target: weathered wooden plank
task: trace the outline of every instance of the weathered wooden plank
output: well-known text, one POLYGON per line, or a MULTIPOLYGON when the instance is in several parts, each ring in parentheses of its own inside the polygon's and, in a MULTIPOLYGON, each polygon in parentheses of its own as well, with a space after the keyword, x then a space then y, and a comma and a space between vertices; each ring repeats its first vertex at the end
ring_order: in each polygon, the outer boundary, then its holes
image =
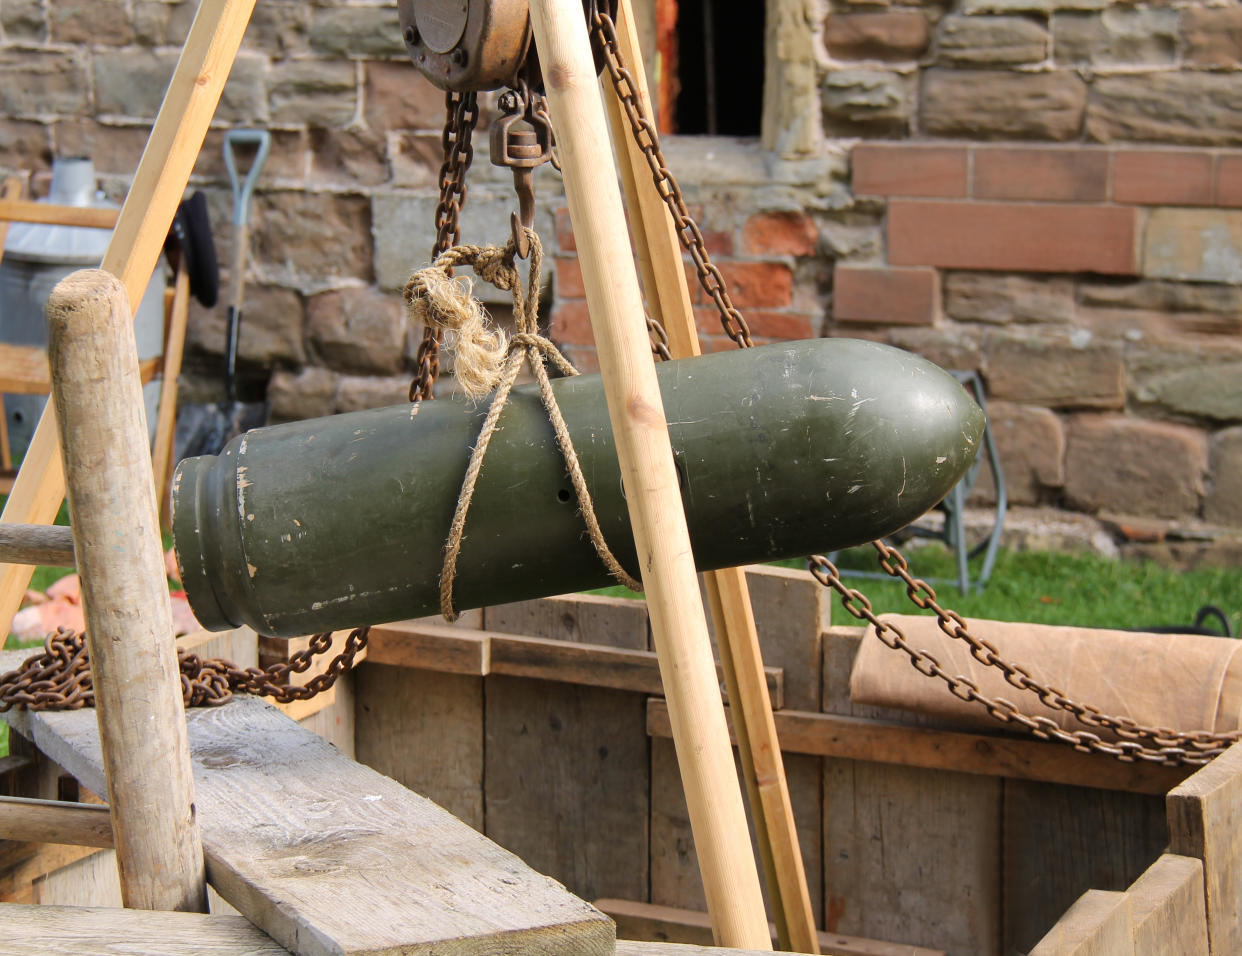
POLYGON ((286 956, 289 952, 241 917, 175 912, 142 911, 119 908, 0 904, 0 937, 4 937, 4 952, 13 956, 113 956, 122 950, 128 956, 286 956))
POLYGON ((1029 950, 1086 890, 1124 891, 1162 854, 1168 841, 1162 799, 1153 796, 1025 781, 1005 781, 1004 808, 1004 880, 1006 952, 1029 950))
POLYGON ((818 712, 821 698, 821 667, 820 635, 828 625, 830 604, 828 592, 805 571, 767 566, 748 566, 745 572, 765 664, 782 670, 784 674, 784 707, 818 712))
POLYGON ((109 809, 104 805, 12 797, 0 797, 0 838, 5 839, 111 848, 114 844, 109 809))
MULTIPOLYGON (((300 954, 480 954, 504 945, 565 956, 613 952, 613 927, 602 915, 438 807, 387 778, 342 756, 333 747, 260 701, 240 697, 224 707, 190 712, 188 726, 198 797, 197 807, 211 882, 230 903, 281 944, 300 954)), ((94 714, 87 712, 42 713, 11 712, 8 716, 45 752, 93 788, 103 785, 94 714)))
POLYGON ((620 956, 760 956, 767 951, 733 949, 710 946, 688 945, 673 943, 659 943, 618 940, 616 953, 620 956))
MULTIPOLYGON (((724 954, 745 952, 713 947, 710 922, 706 913, 697 911, 617 899, 597 899, 594 904, 617 922, 618 937, 617 954, 675 954, 689 956, 724 954)), ((943 951, 896 943, 891 943, 834 933, 820 932, 818 936, 821 951, 836 956, 944 956, 943 951)))
POLYGON ((489 631, 579 643, 591 643, 636 650, 651 650, 646 604, 640 600, 580 594, 518 602, 484 608, 481 628, 489 631))
POLYGON ((1133 956, 1134 949, 1128 900, 1125 893, 1096 890, 1089 890, 1078 899, 1040 942, 1030 952, 1030 956, 1133 956))
POLYGON ((378 664, 374 657, 355 671, 357 693, 355 707, 357 759, 435 802, 478 831, 483 833, 483 679, 478 677, 378 664))
MULTIPOLYGON (((1077 753, 1064 746, 1016 737, 944 731, 859 718, 786 710, 775 713, 779 740, 784 751, 991 776, 998 776, 1162 795, 1187 773, 1186 769, 1122 763, 1098 756, 1077 753)), ((648 729, 655 736, 669 735, 663 702, 653 699, 648 706, 648 729)))
POLYGON ((1173 853, 1196 858, 1203 861, 1208 932, 1211 951, 1215 956, 1242 952, 1242 837, 1242 744, 1235 745, 1197 772, 1169 793, 1166 801, 1170 848, 1173 853))
POLYGON ((1181 956, 1207 956, 1209 951, 1207 931, 1202 862, 1197 859, 1165 853, 1126 890, 1130 910, 1135 956, 1165 956, 1172 953, 1181 956))
POLYGON ((58 867, 35 879, 30 886, 30 897, 20 902, 43 905, 123 907, 123 903, 116 854, 114 850, 99 850, 91 854, 58 867))
MULTIPOLYGON (((95 848, 35 843, 21 843, 9 841, 0 841, 0 902, 33 903, 38 902, 34 894, 35 884, 44 877, 79 860, 103 852, 95 848)), ((119 899, 119 885, 117 889, 119 899)))

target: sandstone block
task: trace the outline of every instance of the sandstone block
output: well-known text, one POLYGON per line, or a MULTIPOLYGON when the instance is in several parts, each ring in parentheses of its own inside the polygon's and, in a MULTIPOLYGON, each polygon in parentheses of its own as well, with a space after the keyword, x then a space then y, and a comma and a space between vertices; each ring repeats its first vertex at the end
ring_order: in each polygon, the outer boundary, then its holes
MULTIPOLYGON (((381 408, 408 403, 408 396, 411 376, 407 374, 389 377, 353 376, 341 375, 338 380, 336 398, 336 410, 339 414, 375 408, 381 408)), ((437 395, 441 395, 441 390, 437 388, 437 395)))
POLYGON ((1125 400, 1125 371, 1122 353, 1118 346, 1107 343, 1081 342, 1081 337, 1033 338, 997 334, 989 337, 984 345, 984 371, 989 395, 998 399, 1057 408, 1123 408, 1125 400))
POLYGON ((966 14, 993 13, 1024 13, 1047 14, 1059 10, 1099 10, 1108 7, 1111 0, 964 0, 961 11, 966 14))
POLYGON ((326 7, 313 10, 309 36, 310 47, 314 52, 344 58, 408 56, 404 45, 396 4, 388 6, 352 6, 326 7))
MULTIPOLYGON (((413 271, 428 264, 435 241, 434 214, 436 199, 433 195, 413 196, 377 193, 371 198, 374 236, 376 280, 381 289, 395 291, 402 288, 413 271)), ((517 208, 512 195, 490 196, 472 186, 469 201, 461 214, 462 241, 486 244, 502 244, 509 235, 509 215, 517 208)), ((552 244, 548 238, 554 235, 552 203, 548 201, 537 205, 536 229, 549 248, 552 244)), ((510 293, 500 291, 481 281, 475 281, 473 293, 485 303, 509 305, 512 300, 510 293)), ((551 281, 551 268, 544 271, 545 288, 551 281)))
POLYGON ((177 51, 159 51, 149 50, 125 51, 99 50, 94 55, 94 83, 96 107, 99 113, 149 119, 156 115, 179 55, 177 51))
POLYGON ((442 129, 445 117, 445 94, 424 80, 410 62, 391 62, 373 61, 365 64, 365 116, 368 126, 376 130, 423 130, 438 133, 442 129))
POLYGON ((243 40, 244 47, 283 57, 306 52, 309 48, 308 37, 311 20, 315 8, 309 4, 295 0, 265 0, 261 3, 256 3, 243 40))
MULTIPOLYGON (((308 137, 306 131, 301 129, 271 129, 272 145, 258 182, 258 189, 266 190, 282 180, 304 180, 306 173, 306 163, 308 147, 308 137)), ((194 175, 200 179, 210 180, 220 184, 227 184, 227 174, 223 153, 223 145, 226 129, 208 130, 194 168, 194 175)))
POLYGON ((820 233, 820 245, 825 255, 832 259, 850 258, 859 260, 877 257, 883 247, 883 236, 880 224, 870 217, 847 213, 845 216, 830 218, 822 223, 820 233))
POLYGON ((1195 67, 1208 69, 1235 68, 1242 65, 1242 8, 1235 6, 1212 8, 1204 6, 1188 6, 1181 11, 1181 28, 1186 61, 1195 67))
POLYGON ((326 369, 309 366, 297 372, 278 370, 274 373, 269 383, 267 396, 271 406, 270 416, 273 422, 293 421, 326 416, 333 413, 337 385, 336 376, 326 369))
POLYGON ((91 156, 98 174, 131 176, 137 166, 150 132, 147 125, 111 125, 85 119, 76 119, 59 122, 54 126, 57 155, 91 156))
POLYGON ((1157 208, 1150 213, 1144 238, 1142 275, 1155 278, 1181 279, 1242 284, 1242 211, 1209 209, 1200 210, 1167 208, 1157 208))
MULTIPOLYGON (((292 289, 251 283, 246 287, 242 322, 240 326, 238 346, 239 362, 267 368, 277 364, 300 365, 305 361, 306 353, 303 341, 303 306, 301 297, 292 289)), ((226 338, 227 311, 223 303, 208 311, 192 301, 190 319, 187 329, 187 346, 196 351, 216 355, 223 355, 226 338)))
POLYGON ((1050 201, 1104 201, 1107 197, 1109 156, 1105 150, 1073 147, 979 147, 974 152, 972 193, 976 198, 1050 201))
POLYGON ((1131 398, 1135 405, 1156 414, 1205 419, 1223 423, 1242 422, 1242 349, 1214 349, 1209 352, 1193 349, 1180 349, 1164 346, 1155 351, 1142 351, 1131 355, 1128 362, 1131 398))
POLYGON ((271 281, 308 291, 334 285, 342 278, 369 280, 372 274, 372 247, 369 203, 364 197, 284 191, 259 194, 256 198, 255 223, 252 227, 253 252, 260 263, 260 272, 271 281))
POLYGON ((387 139, 381 131, 352 127, 343 129, 312 128, 309 132, 311 156, 311 178, 315 181, 342 185, 373 186, 383 183, 389 179, 389 167, 387 159, 387 139))
POLYGON ((1066 323, 1072 321, 1075 313, 1073 283, 1067 278, 1038 279, 1020 276, 975 272, 949 272, 944 279, 945 313, 954 320, 997 324, 1020 323, 1066 323))
POLYGON ((357 95, 354 64, 347 62, 329 61, 291 60, 272 64, 269 79, 270 114, 273 122, 306 124, 312 126, 343 126, 350 122, 355 112, 357 95))
POLYGON ((1230 314, 1242 312, 1242 288, 1233 285, 1192 282, 1187 283, 1159 280, 1144 280, 1122 284, 1095 282, 1082 282, 1079 287, 1080 300, 1084 305, 1146 310, 1170 313, 1195 312, 1230 314))
POLYGON ((1232 525, 1242 525, 1242 427, 1234 427, 1217 433, 1211 440, 1211 479, 1209 489, 1204 501, 1204 517, 1209 521, 1232 525))
POLYGON ((1041 62, 1046 57, 1048 42, 1048 31, 1041 23, 1019 16, 966 16, 950 15, 941 20, 938 34, 937 53, 939 59, 955 63, 984 66, 1041 62))
POLYGON ((818 243, 818 231, 814 222, 805 212, 762 212, 749 217, 742 229, 743 252, 752 255, 773 255, 808 256, 815 253, 818 243))
POLYGON ((169 3, 162 0, 138 0, 133 5, 133 25, 136 42, 146 46, 178 46, 183 45, 198 5, 189 3, 169 3))
POLYGON ((51 114, 74 115, 86 112, 87 79, 81 60, 74 53, 43 51, 30 51, 6 48, 0 50, 0 113, 12 118, 34 114, 51 114))
POLYGON ((968 330, 925 326, 896 326, 886 331, 884 339, 888 344, 915 352, 946 370, 976 370, 982 367, 983 358, 979 339, 968 330))
POLYGON ((825 26, 825 41, 829 51, 835 57, 846 59, 866 59, 903 60, 916 58, 928 47, 929 31, 926 15, 920 10, 903 9, 880 12, 846 12, 829 16, 825 26))
POLYGON ((438 182, 438 171, 443 159, 443 151, 439 134, 389 131, 386 135, 392 186, 398 187, 435 187, 438 182))
MULTIPOLYGON (((988 401, 987 410, 988 424, 997 447, 1007 497, 1011 505, 1039 505, 1046 489, 1059 489, 1064 483, 1065 435, 1059 417, 1049 409, 1000 401, 988 401)), ((992 505, 996 499, 994 482, 986 455, 980 454, 981 468, 970 500, 992 505)))
POLYGON ((46 9, 41 0, 6 0, 0 7, 0 24, 8 41, 44 42, 48 36, 48 23, 46 9))
POLYGON ((113 46, 125 46, 134 40, 134 33, 130 20, 122 10, 111 4, 92 3, 87 0, 50 0, 48 5, 52 41, 56 43, 73 44, 86 44, 90 43, 113 46))
POLYGON ((873 324, 900 324, 929 325, 935 322, 939 296, 938 274, 932 269, 859 268, 838 264, 834 270, 833 285, 833 318, 840 322, 857 322, 873 324))
POLYGON ((0 168, 13 171, 50 169, 52 155, 50 129, 41 123, 16 120, 0 119, 0 168))
POLYGON ((1096 272, 1108 274, 1134 274, 1137 270, 1135 250, 1136 209, 1129 207, 1049 204, 963 203, 905 200, 894 200, 889 203, 888 232, 889 261, 895 265, 931 265, 949 269, 1057 272, 1096 272))
POLYGON ((967 71, 933 68, 924 73, 921 113, 923 130, 932 135, 961 136, 988 139, 1003 138, 1057 140, 1068 140, 1078 137, 1087 99, 1087 86, 1080 77, 1069 71, 1038 73, 1015 73, 991 70, 967 71))
POLYGON ((239 123, 249 123, 265 120, 267 116, 266 57, 253 53, 241 52, 236 57, 223 91, 216 113, 218 119, 239 123))
POLYGON ((1129 418, 1118 415, 1079 415, 1070 420, 1067 441, 1065 495, 1071 505, 1089 511, 1108 511, 1123 515, 1175 518, 1197 516, 1204 489, 1204 476, 1208 467, 1207 441, 1204 432, 1187 426, 1129 418))
POLYGON ((1103 142, 1122 140, 1213 145, 1234 145, 1242 142, 1242 86, 1232 74, 1197 72, 1157 72, 1135 75, 1099 76, 1092 85, 1087 108, 1086 128, 1089 138, 1103 142))
POLYGON ((1158 65, 1172 64, 1176 60, 1179 11, 1172 9, 1137 9, 1113 5, 1099 14, 1057 13, 1053 19, 1053 48, 1057 64, 1081 66, 1158 65))
POLYGON ((1205 151, 1171 150, 1117 150, 1113 160, 1113 199, 1118 202, 1154 205, 1209 205, 1214 201, 1213 156, 1205 151))
POLYGON ((313 295, 307 302, 307 336, 319 361, 328 368, 346 373, 391 375, 403 369, 407 322, 402 301, 397 296, 384 294, 370 288, 351 287, 313 295))
POLYGON ((861 196, 893 196, 951 198, 967 196, 968 154, 964 148, 907 144, 862 142, 855 147, 851 156, 852 182, 854 193, 861 196))
POLYGON ((873 69, 848 69, 829 71, 822 84, 823 114, 825 133, 831 136, 859 132, 897 134, 908 130, 912 108, 913 78, 893 71, 873 69))

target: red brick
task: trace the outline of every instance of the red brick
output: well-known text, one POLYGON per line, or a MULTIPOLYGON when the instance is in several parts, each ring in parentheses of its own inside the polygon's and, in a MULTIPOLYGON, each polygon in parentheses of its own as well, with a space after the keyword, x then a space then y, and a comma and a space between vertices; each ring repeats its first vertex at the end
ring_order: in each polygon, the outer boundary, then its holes
POLYGON ((935 320, 939 295, 937 272, 929 269, 895 269, 856 267, 837 265, 834 271, 833 314, 837 321, 911 325, 930 325, 935 320))
POLYGON ((926 49, 929 39, 929 30, 926 16, 921 11, 902 10, 881 12, 835 13, 826 20, 825 41, 829 51, 833 56, 844 59, 865 59, 902 60, 915 58, 926 49))
POLYGON ((576 241, 568 209, 567 207, 561 207, 555 210, 555 223, 557 252, 576 252, 576 241))
POLYGON ((1213 157, 1209 152, 1190 150, 1117 150, 1113 158, 1113 198, 1115 202, 1157 205, 1210 205, 1213 199, 1213 157))
POLYGON ((793 289, 793 277, 791 268, 783 263, 726 261, 717 264, 724 279, 733 305, 740 310, 755 308, 779 308, 788 306, 792 303, 793 289))
POLYGON ((559 301, 554 307, 550 318, 549 337, 559 345, 594 345, 594 340, 587 303, 583 300, 559 301))
POLYGON ((555 262, 555 293, 559 302, 568 299, 585 299, 585 289, 580 265, 577 258, 558 257, 555 262))
MULTIPOLYGON (((770 340, 797 340, 815 337, 814 318, 806 313, 753 310, 742 313, 751 334, 752 341, 760 337, 770 340)), ((723 334, 719 313, 714 306, 701 306, 694 309, 696 327, 702 336, 711 336, 723 334)))
POLYGON ((818 240, 818 230, 809 216, 801 212, 757 213, 747 221, 742 230, 743 249, 747 254, 806 256, 813 255, 816 251, 818 240))
POLYGON ((856 195, 928 197, 944 198, 963 197, 967 196, 968 158, 965 148, 866 143, 855 146, 852 155, 852 186, 856 195))
POLYGON ((976 198, 993 199, 1058 201, 1099 201, 1107 198, 1108 154, 1105 150, 1078 148, 999 148, 977 147, 974 152, 973 183, 972 195, 976 198))
POLYGON ((1077 273, 1081 272, 1132 275, 1137 273, 1136 224, 1137 208, 1086 205, 892 201, 888 211, 888 244, 890 264, 912 266, 918 265, 957 269, 1077 273))
POLYGON ((1217 159, 1215 201, 1217 205, 1233 207, 1242 206, 1242 154, 1221 154, 1217 159))

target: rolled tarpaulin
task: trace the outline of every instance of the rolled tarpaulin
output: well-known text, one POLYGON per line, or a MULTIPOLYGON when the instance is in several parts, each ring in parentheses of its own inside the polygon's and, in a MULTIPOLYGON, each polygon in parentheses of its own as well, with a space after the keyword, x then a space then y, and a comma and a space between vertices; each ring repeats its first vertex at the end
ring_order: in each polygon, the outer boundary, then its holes
MULTIPOLYGON (((1036 681, 1057 688, 1074 701, 1090 704, 1109 716, 1130 718, 1142 725, 1184 731, 1229 731, 1239 729, 1242 712, 1242 641, 1195 635, 1174 635, 968 619, 969 632, 995 646, 999 657, 1025 668, 1036 681)), ((897 708, 931 716, 961 729, 995 729, 1002 726, 981 704, 959 700, 940 679, 926 677, 912 666, 904 653, 885 646, 868 626, 851 673, 850 692, 854 703, 897 708)), ((1106 739, 1118 739, 1106 730, 1086 727, 1068 712, 1045 706, 1033 692, 1021 690, 1006 681, 1002 671, 972 658, 968 644, 942 633, 934 616, 881 615, 881 620, 897 623, 913 648, 928 651, 948 673, 973 680, 983 695, 1008 699, 1025 715, 1048 717, 1066 730, 1088 729, 1106 739)))

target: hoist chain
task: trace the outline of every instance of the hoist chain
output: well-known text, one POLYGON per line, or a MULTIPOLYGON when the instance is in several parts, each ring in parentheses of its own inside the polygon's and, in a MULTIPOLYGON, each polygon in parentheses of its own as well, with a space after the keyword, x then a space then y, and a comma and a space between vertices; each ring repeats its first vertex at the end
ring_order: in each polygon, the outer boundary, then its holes
MULTIPOLYGON (((996 721, 1020 726, 1038 738, 1065 743, 1080 751, 1102 753, 1126 762, 1143 761, 1173 766, 1205 764, 1242 737, 1242 733, 1185 732, 1142 726, 1130 719, 1105 715, 1095 707, 1072 700, 1061 691, 1037 682, 1025 668, 1002 659, 993 645, 972 635, 958 612, 941 608, 930 585, 908 574, 906 559, 895 549, 879 540, 874 545, 884 572, 905 582, 907 596, 916 607, 935 612, 942 632, 967 644, 973 658, 1002 672, 1008 684, 1033 693, 1048 707, 1065 711, 1087 726, 1107 729, 1123 739, 1109 742, 1089 731, 1066 731, 1047 717, 1023 715, 1010 700, 983 695, 971 679, 945 671, 933 655, 911 646, 898 624, 878 620, 866 595, 844 583, 836 566, 822 555, 809 558, 811 574, 824 586, 838 593, 847 612, 872 625, 882 643, 907 655, 912 665, 924 675, 942 680, 950 692, 964 701, 980 704, 996 721)), ((597 10, 591 19, 592 38, 606 50, 605 62, 614 89, 630 123, 631 132, 652 173, 655 187, 674 219, 682 245, 694 261, 701 286, 716 305, 724 331, 740 348, 753 347, 745 320, 731 303, 723 276, 709 258, 701 232, 688 213, 680 190, 664 160, 655 128, 639 100, 634 79, 623 61, 613 20, 597 10)), ((667 336, 657 320, 648 318, 648 327, 667 345, 667 336)))
MULTIPOLYGON (((476 93, 449 91, 446 95, 446 121, 442 136, 444 159, 439 172, 439 198, 435 213, 436 240, 432 253, 432 261, 460 240, 460 215, 468 190, 466 175, 473 159, 472 135, 479 117, 476 93)), ((439 351, 443 336, 443 329, 426 327, 416 355, 416 372, 409 391, 409 401, 434 399, 434 387, 439 371, 439 351)))
MULTIPOLYGON (((302 686, 289 685, 289 675, 308 671, 315 658, 327 653, 333 645, 331 632, 311 636, 308 647, 291 655, 289 659, 263 668, 241 668, 229 661, 204 658, 179 648, 178 661, 185 706, 217 706, 230 701, 235 691, 273 698, 278 703, 309 699, 331 687, 340 675, 351 668, 356 657, 367 645, 369 628, 358 628, 348 635, 344 649, 317 675, 302 686)), ((0 714, 17 705, 32 710, 72 710, 94 705, 93 687, 85 635, 62 628, 46 638, 43 651, 27 659, 18 670, 0 676, 0 714)))

